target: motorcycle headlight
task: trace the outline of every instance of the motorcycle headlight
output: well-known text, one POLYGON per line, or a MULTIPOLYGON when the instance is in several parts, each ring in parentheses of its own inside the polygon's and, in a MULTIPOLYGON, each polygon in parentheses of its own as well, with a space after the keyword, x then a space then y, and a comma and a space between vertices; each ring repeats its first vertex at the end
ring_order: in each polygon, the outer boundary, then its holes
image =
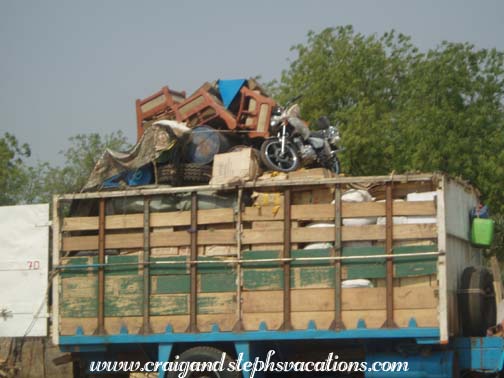
POLYGON ((329 126, 331 127, 328 130, 328 138, 330 143, 334 145, 337 145, 340 141, 341 139, 340 134, 337 128, 333 126, 329 126))
POLYGON ((341 140, 341 138, 339 134, 334 135, 330 140, 330 143, 334 145, 340 144, 339 143, 341 140))

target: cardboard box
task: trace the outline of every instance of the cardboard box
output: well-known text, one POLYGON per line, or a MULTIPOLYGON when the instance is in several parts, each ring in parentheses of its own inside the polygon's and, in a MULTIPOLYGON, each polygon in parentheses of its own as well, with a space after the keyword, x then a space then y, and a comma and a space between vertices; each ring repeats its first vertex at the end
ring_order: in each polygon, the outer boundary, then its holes
POLYGON ((252 148, 245 148, 238 151, 215 155, 213 165, 212 178, 209 184, 225 184, 248 181, 256 179, 259 175, 260 171, 258 159, 252 148))
POLYGON ((330 204, 334 199, 334 190, 331 188, 321 188, 319 189, 297 191, 293 192, 292 199, 292 204, 296 205, 299 204, 330 204))

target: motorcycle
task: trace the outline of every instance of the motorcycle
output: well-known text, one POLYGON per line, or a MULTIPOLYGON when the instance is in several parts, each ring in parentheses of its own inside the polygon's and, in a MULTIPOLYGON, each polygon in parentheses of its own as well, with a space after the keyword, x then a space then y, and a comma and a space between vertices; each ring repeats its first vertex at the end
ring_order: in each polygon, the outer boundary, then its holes
POLYGON ((330 125, 328 117, 321 117, 318 121, 318 130, 312 132, 299 116, 299 107, 296 103, 285 110, 278 108, 272 116, 271 120, 270 129, 272 136, 264 141, 261 146, 260 154, 262 162, 271 170, 286 172, 294 171, 302 166, 307 167, 317 164, 337 174, 340 174, 340 163, 337 155, 341 150, 339 144, 341 139, 338 127, 330 125))

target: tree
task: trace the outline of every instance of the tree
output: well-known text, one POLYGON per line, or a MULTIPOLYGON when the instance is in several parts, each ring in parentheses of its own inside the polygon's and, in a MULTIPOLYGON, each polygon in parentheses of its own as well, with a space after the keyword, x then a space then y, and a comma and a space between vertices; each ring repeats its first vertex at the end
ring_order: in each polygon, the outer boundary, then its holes
POLYGON ((47 162, 39 163, 37 167, 31 169, 32 173, 29 200, 31 202, 45 202, 50 201, 53 194, 79 192, 86 182, 96 163, 103 153, 107 148, 118 151, 128 149, 130 146, 122 132, 120 131, 103 136, 97 133, 85 134, 79 134, 73 137, 69 138, 71 144, 69 148, 60 152, 65 158, 65 164, 61 167, 52 167, 47 162))
POLYGON ((20 145, 15 136, 7 133, 0 140, 0 205, 13 205, 27 203, 33 203, 50 202, 53 194, 79 192, 87 180, 97 161, 107 148, 118 151, 128 149, 130 146, 122 132, 118 131, 104 136, 97 133, 85 134, 79 134, 69 139, 71 145, 65 150, 60 152, 66 158, 63 167, 55 167, 46 162, 38 162, 33 166, 28 165, 25 160, 32 154, 27 143, 20 145))
POLYGON ((504 177, 504 53, 496 50, 478 49, 467 43, 443 43, 435 49, 422 53, 411 42, 410 38, 392 31, 381 36, 365 36, 355 32, 351 26, 326 29, 319 33, 309 32, 307 43, 294 46, 293 50, 297 55, 276 86, 276 94, 280 102, 302 93, 300 103, 304 118, 312 121, 325 114, 339 123, 346 150, 342 156, 343 171, 355 175, 370 175, 416 171, 440 171, 465 178, 477 186, 495 212, 504 214, 504 192, 501 187, 504 177))
POLYGON ((20 145, 16 137, 9 133, 5 133, 0 140, 0 206, 12 205, 23 202, 26 186, 28 179, 28 169, 26 165, 25 159, 29 158, 31 153, 29 146, 25 143, 20 145))
POLYGON ((420 171, 425 172, 439 171, 464 178, 480 189, 497 222, 497 243, 495 249, 504 254, 503 234, 504 194, 502 184, 504 180, 504 53, 495 49, 476 49, 472 44, 443 42, 436 48, 422 53, 412 44, 410 38, 392 31, 381 36, 365 36, 355 32, 351 26, 326 29, 319 33, 309 32, 306 44, 295 45, 292 49, 296 54, 288 69, 283 72, 280 82, 270 84, 278 100, 282 103, 300 93, 304 95, 300 101, 303 118, 312 121, 325 114, 340 125, 345 152, 341 156, 343 172, 354 175, 371 175, 420 171))
POLYGON ((410 67, 419 54, 408 37, 394 32, 386 33, 381 37, 356 34, 351 26, 327 29, 318 34, 309 32, 307 44, 293 47, 298 56, 283 74, 278 89, 278 97, 281 102, 302 93, 301 106, 304 117, 313 120, 323 115, 328 115, 331 119, 339 121, 347 150, 342 162, 344 170, 355 175, 388 173, 392 162, 402 148, 396 114, 402 88, 405 86, 410 67))

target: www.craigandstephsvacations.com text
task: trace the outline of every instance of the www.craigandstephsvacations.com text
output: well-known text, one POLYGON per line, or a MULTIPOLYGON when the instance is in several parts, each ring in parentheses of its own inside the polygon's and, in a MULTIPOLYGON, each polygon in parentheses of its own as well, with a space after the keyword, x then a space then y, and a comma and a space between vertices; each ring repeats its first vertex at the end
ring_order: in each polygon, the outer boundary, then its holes
POLYGON ((223 352, 219 360, 211 361, 181 361, 177 354, 171 362, 145 362, 147 363, 124 361, 92 361, 89 367, 90 373, 111 372, 154 372, 161 371, 178 373, 177 378, 185 378, 190 372, 248 372, 251 378, 258 372, 369 372, 409 372, 408 362, 376 361, 370 364, 362 361, 340 361, 339 356, 330 352, 324 361, 279 361, 274 359, 275 351, 269 350, 264 360, 257 358, 247 362, 241 352, 236 359, 231 359, 223 352))

